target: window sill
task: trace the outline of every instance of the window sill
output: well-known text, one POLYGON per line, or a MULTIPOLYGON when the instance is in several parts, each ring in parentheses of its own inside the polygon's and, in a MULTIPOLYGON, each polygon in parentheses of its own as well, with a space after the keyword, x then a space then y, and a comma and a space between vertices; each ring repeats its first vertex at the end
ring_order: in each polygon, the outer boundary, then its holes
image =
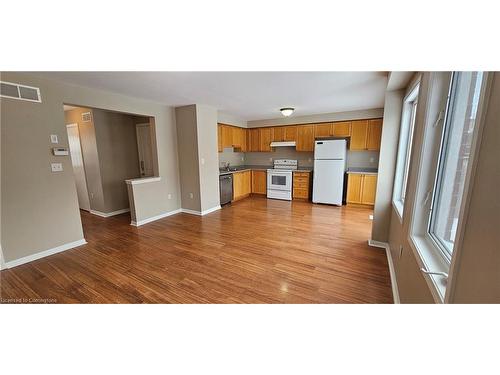
POLYGON ((402 225, 403 221, 403 205, 401 201, 399 201, 393 200, 392 203, 394 209, 397 215, 401 225, 402 225))
MULTIPOLYGON (((410 234, 409 242, 412 249, 417 260, 418 267, 428 271, 449 273, 449 264, 443 257, 430 239, 424 236, 411 236, 410 234)), ((448 279, 443 276, 437 275, 430 275, 422 273, 422 274, 428 285, 435 302, 440 303, 444 302, 447 284, 448 279)))

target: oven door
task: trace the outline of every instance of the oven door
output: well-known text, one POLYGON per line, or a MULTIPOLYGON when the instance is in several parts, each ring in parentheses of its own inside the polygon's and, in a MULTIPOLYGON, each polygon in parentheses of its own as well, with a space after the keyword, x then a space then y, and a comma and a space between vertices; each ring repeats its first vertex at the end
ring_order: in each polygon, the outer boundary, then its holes
POLYGON ((278 190, 291 191, 292 179, 292 171, 278 171, 274 170, 272 171, 268 171, 267 188, 271 190, 278 190))

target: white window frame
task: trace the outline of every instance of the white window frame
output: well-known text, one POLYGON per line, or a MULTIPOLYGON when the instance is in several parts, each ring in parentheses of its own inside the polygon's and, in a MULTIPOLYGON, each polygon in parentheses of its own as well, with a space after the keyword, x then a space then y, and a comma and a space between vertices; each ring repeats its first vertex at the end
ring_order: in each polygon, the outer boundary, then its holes
POLYGON ((397 158, 394 182, 392 202, 395 210, 398 215, 400 222, 402 222, 404 210, 404 203, 406 196, 406 191, 409 174, 409 166, 411 158, 411 154, 413 135, 415 130, 416 110, 418 110, 418 99, 420 87, 420 76, 413 84, 403 100, 403 106, 401 118, 401 123, 399 137, 397 158))
MULTIPOLYGON (((457 255, 454 250, 451 259, 447 258, 429 233, 430 211, 436 179, 440 154, 442 150, 441 143, 452 80, 452 74, 448 72, 430 73, 426 83, 425 104, 421 100, 421 105, 417 111, 417 127, 424 127, 419 135, 419 150, 414 155, 412 162, 415 166, 411 172, 413 184, 411 192, 407 193, 407 207, 412 212, 408 232, 408 240, 433 296, 435 301, 440 303, 444 302, 447 288, 448 277, 437 274, 428 274, 423 271, 448 274, 450 270, 450 264, 457 255)), ((476 146, 482 130, 486 95, 486 81, 489 75, 484 72, 480 99, 476 119, 476 126, 473 137, 470 160, 467 169, 465 184, 457 232, 457 239, 461 237, 463 229, 464 208, 468 203, 468 194, 474 162, 478 151, 476 146)), ((454 246, 459 246, 457 241, 454 246)))

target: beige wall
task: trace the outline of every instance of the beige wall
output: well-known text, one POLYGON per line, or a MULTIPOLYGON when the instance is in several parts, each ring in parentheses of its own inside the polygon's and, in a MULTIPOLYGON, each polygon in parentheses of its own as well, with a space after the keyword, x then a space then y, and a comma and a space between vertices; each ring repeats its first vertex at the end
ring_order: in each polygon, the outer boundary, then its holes
POLYGON ((336 121, 343 121, 360 119, 379 118, 383 117, 383 108, 378 109, 374 109, 355 111, 328 113, 313 115, 302 116, 294 115, 287 117, 250 121, 247 122, 247 128, 283 125, 287 125, 305 123, 325 122, 336 121))
POLYGON ((374 217, 372 227, 372 240, 383 242, 387 242, 391 220, 392 204, 392 196, 397 153, 400 126, 402 110, 402 102, 406 90, 386 91, 385 100, 382 133, 379 162, 376 196, 376 200, 374 208, 374 217))
POLYGON ((35 73, 21 73, 9 72, 1 74, 1 79, 40 88, 43 103, 34 103, 3 98, 0 99, 1 113, 1 170, 2 246, 6 262, 82 239, 83 236, 70 157, 55 157, 51 155, 50 134, 58 134, 60 141, 59 145, 67 147, 68 143, 63 110, 63 103, 86 107, 105 109, 139 115, 155 117, 155 147, 158 157, 158 171, 162 178, 150 197, 154 204, 150 209, 151 216, 158 215, 180 208, 180 193, 175 120, 173 108, 153 102, 83 87, 65 84, 37 77, 35 73), (50 172, 50 162, 62 162, 64 171, 57 173, 50 172), (166 198, 171 193, 171 199, 166 198))
POLYGON ((104 195, 104 212, 111 212, 123 209, 129 208, 129 203, 125 179, 140 178, 140 171, 137 144, 136 129, 136 123, 146 123, 150 120, 144 118, 137 120, 132 116, 120 113, 100 110, 96 109, 93 114, 97 145, 99 163, 102 181, 102 188, 104 195))
POLYGON ((474 169, 475 173, 471 182, 470 203, 464 225, 465 230, 462 243, 455 251, 448 293, 449 302, 458 303, 500 303, 500 196, 499 192, 500 180, 500 73, 495 73, 491 86, 491 94, 485 118, 477 163, 474 169))
POLYGON ((217 114, 217 110, 212 107, 204 105, 196 105, 196 118, 197 136, 199 163, 201 202, 201 212, 210 209, 220 206, 219 181, 218 141, 217 114))
POLYGON ((181 193, 181 202, 182 208, 198 211, 201 211, 200 182, 198 144, 197 126, 196 123, 196 105, 189 105, 175 108, 176 121, 179 152, 179 166, 181 193))
POLYGON ((217 112, 215 108, 203 105, 190 105, 175 108, 179 150, 179 163, 182 197, 182 208, 201 212, 219 206, 219 173, 217 145, 217 112))

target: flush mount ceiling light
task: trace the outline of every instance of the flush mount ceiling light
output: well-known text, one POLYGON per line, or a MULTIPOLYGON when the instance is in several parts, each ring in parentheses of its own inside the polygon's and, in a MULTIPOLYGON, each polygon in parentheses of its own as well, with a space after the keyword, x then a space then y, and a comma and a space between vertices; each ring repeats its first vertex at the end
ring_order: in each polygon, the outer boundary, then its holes
POLYGON ((288 107, 284 108, 281 108, 280 111, 281 112, 283 116, 287 117, 291 115, 294 111, 294 108, 288 107))

